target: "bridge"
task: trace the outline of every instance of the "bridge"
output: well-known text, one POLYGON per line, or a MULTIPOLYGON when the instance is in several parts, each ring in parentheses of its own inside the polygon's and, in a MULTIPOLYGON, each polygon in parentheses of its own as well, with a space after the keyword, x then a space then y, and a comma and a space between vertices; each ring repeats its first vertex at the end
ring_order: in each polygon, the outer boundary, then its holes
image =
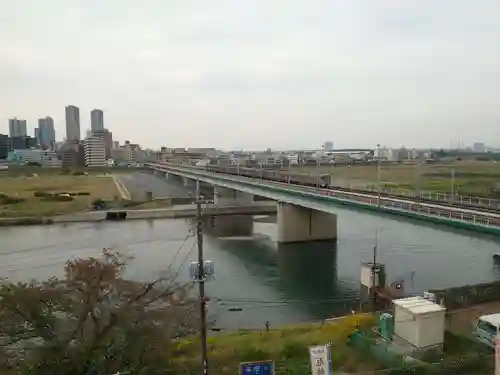
POLYGON ((306 186, 221 173, 215 173, 201 168, 165 163, 150 163, 145 165, 157 173, 164 173, 167 179, 176 176, 182 178, 185 184, 192 184, 197 181, 214 186, 214 202, 216 206, 251 204, 254 195, 262 196, 277 201, 278 243, 333 239, 337 238, 337 224, 335 211, 339 204, 356 208, 402 216, 450 226, 488 233, 500 234, 500 211, 488 210, 486 208, 457 206, 443 202, 420 201, 414 198, 383 196, 373 193, 350 191, 333 187, 322 188, 306 186))

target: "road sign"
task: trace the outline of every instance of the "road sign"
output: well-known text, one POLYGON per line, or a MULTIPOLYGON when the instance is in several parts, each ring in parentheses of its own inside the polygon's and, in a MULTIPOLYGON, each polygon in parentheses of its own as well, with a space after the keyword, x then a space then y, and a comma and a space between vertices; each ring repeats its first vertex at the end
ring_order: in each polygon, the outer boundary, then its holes
POLYGON ((330 352, 330 345, 322 345, 320 346, 315 346, 309 347, 309 354, 311 366, 312 375, 331 375, 330 352))
POLYGON ((241 375, 274 375, 274 362, 271 360, 267 361, 261 361, 249 362, 241 363, 241 375))

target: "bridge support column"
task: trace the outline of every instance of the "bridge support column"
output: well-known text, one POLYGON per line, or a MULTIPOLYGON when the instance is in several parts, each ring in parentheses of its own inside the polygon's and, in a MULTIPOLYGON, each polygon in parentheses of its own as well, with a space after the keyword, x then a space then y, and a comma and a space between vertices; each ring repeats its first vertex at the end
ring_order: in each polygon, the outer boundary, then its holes
POLYGON ((196 185, 196 181, 192 179, 184 177, 182 177, 183 186, 186 187, 195 187, 196 185))
POLYGON ((220 206, 239 206, 244 205, 244 206, 253 204, 253 196, 254 195, 222 187, 217 187, 217 185, 214 189, 214 201, 215 205, 220 206))
MULTIPOLYGON (((213 218, 212 223, 213 232, 216 236, 223 237, 246 236, 251 236, 253 233, 253 217, 249 215, 231 215, 227 216, 218 216, 213 218)), ((214 202, 216 206, 224 207, 225 206, 245 206, 253 204, 253 195, 230 189, 216 186, 214 189, 214 202)))
POLYGON ((302 242, 322 240, 333 240, 337 239, 337 219, 336 215, 316 210, 306 208, 286 203, 279 202, 277 212, 278 239, 278 243, 287 243, 302 242))

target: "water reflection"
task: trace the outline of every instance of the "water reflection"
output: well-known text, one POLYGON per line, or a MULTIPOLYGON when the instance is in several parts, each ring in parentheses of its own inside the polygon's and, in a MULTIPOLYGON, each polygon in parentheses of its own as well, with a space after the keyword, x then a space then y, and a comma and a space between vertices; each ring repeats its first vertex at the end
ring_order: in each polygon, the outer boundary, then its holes
POLYGON ((233 299, 233 304, 239 306, 260 303, 262 307, 268 306, 276 308, 293 305, 294 309, 314 319, 321 319, 350 310, 353 306, 357 306, 358 293, 339 284, 337 278, 337 253, 336 242, 326 241, 292 244, 275 244, 268 237, 254 240, 242 239, 218 240, 218 247, 230 253, 240 260, 249 273, 258 276, 260 281, 273 288, 281 298, 273 300, 265 300, 233 299))

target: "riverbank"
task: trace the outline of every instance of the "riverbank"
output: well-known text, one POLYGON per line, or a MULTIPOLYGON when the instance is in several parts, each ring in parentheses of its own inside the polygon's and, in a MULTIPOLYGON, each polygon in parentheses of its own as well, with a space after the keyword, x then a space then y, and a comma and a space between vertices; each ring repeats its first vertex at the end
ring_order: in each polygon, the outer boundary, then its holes
MULTIPOLYGON (((359 372, 377 369, 380 365, 363 353, 348 345, 348 337, 359 327, 366 327, 371 325, 374 321, 371 315, 360 314, 341 318, 320 324, 300 324, 268 330, 264 328, 259 331, 242 331, 219 334, 208 338, 208 353, 210 369, 215 373, 223 375, 239 373, 240 362, 270 360, 274 361, 276 374, 310 374, 310 368, 308 346, 331 344, 332 366, 335 372, 359 372)), ((179 373, 196 373, 199 369, 199 341, 195 339, 185 339, 174 346, 172 356, 174 369, 179 373)))
MULTIPOLYGON (((120 220, 139 220, 189 218, 196 217, 196 207, 193 205, 180 205, 164 208, 142 209, 122 209, 98 211, 88 211, 48 217, 28 217, 0 218, 0 226, 45 225, 61 223, 92 222, 101 222, 109 220, 117 220, 116 216, 121 213, 120 220)), ((203 207, 203 214, 207 216, 234 215, 276 215, 276 202, 262 201, 264 202, 256 202, 252 205, 248 206, 240 206, 218 207, 214 205, 208 205, 203 207)))
POLYGON ((98 174, 85 174, 33 174, 29 176, 5 177, 0 177, 0 218, 19 218, 24 221, 28 218, 47 218, 61 214, 67 214, 90 209, 94 201, 98 200, 109 201, 116 201, 120 194, 112 175, 98 174))

